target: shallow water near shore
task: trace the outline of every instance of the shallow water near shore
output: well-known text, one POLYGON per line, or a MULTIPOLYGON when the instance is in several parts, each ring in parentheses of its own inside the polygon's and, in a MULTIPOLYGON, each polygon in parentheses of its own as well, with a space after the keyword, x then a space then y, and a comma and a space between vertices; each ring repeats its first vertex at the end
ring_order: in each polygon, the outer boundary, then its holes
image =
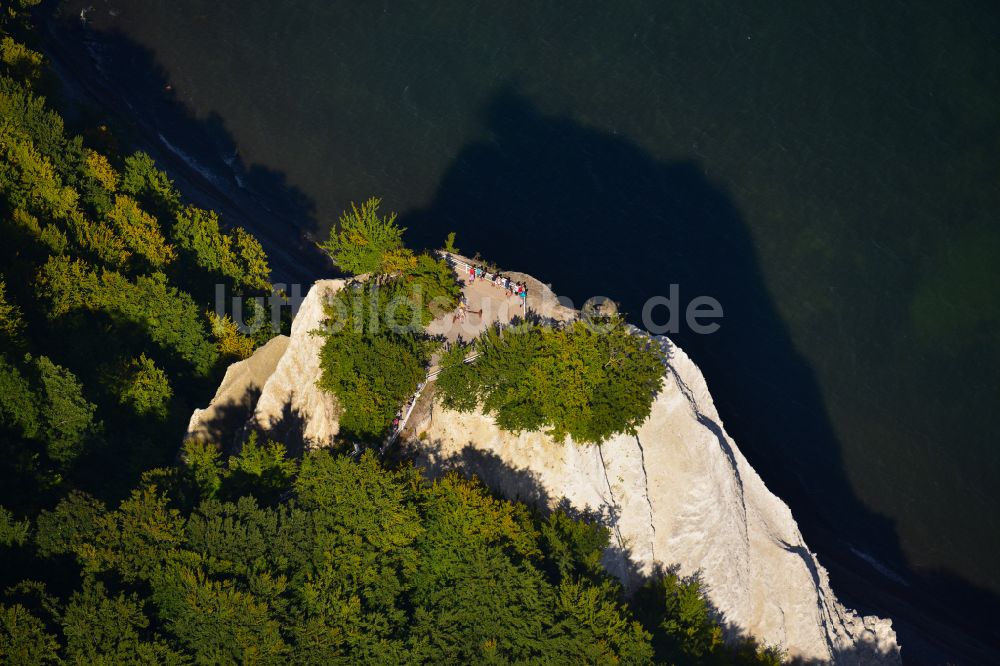
MULTIPOLYGON (((945 626, 994 609, 1000 589, 1000 411, 1000 12, 989 2, 941 3, 662 3, 639 1, 584 8, 577 3, 534 8, 478 2, 423 4, 305 2, 284 8, 235 2, 135 1, 66 3, 63 16, 77 27, 85 6, 90 54, 112 78, 129 48, 162 69, 158 88, 227 140, 191 146, 165 126, 162 145, 238 189, 261 184, 245 174, 278 174, 299 199, 274 225, 292 220, 320 237, 348 202, 378 195, 401 216, 415 244, 439 245, 450 230, 466 255, 479 251, 502 266, 531 273, 578 302, 595 294, 612 296, 637 321, 646 299, 679 284, 684 300, 704 294, 719 299, 726 313, 719 333, 703 337, 684 330, 675 337, 703 369, 726 425, 771 489, 788 501, 811 545, 832 569, 834 589, 878 613, 900 596, 945 626)), ((136 108, 151 109, 146 89, 136 108)))

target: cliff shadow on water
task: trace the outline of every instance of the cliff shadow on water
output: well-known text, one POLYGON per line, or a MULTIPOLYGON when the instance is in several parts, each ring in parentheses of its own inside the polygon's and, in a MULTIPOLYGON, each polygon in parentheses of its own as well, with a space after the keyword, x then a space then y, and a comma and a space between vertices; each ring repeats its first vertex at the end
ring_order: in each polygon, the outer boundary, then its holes
MULTIPOLYGON (((696 296, 710 296, 721 302, 725 313, 718 332, 699 336, 685 326, 671 336, 702 368, 723 421, 771 490, 789 503, 808 543, 817 550, 835 589, 849 605, 894 618, 906 659, 936 662, 946 655, 964 655, 977 660, 997 653, 982 643, 997 643, 998 597, 949 574, 912 570, 903 553, 892 521, 869 510, 853 492, 813 370, 796 350, 786 326, 768 294, 749 229, 728 194, 693 161, 660 162, 623 137, 591 129, 567 118, 544 115, 514 91, 497 93, 483 113, 488 138, 467 146, 454 158, 430 206, 401 216, 413 245, 435 247, 449 231, 458 231, 458 244, 468 256, 478 251, 502 267, 531 273, 579 305, 597 294, 617 300, 630 320, 640 326, 643 306, 651 296, 670 296, 670 285, 678 285, 681 309, 696 296), (869 554, 899 580, 884 575, 854 551, 869 554)), ((667 319, 662 307, 654 315, 661 324, 667 319)))
POLYGON ((328 260, 318 251, 310 237, 317 229, 314 200, 289 182, 285 174, 260 164, 245 164, 235 140, 222 118, 215 112, 200 116, 187 106, 172 87, 169 76, 149 49, 135 42, 119 30, 95 30, 75 16, 57 15, 45 22, 45 49, 62 86, 55 101, 73 131, 82 132, 90 142, 103 143, 108 152, 142 150, 150 154, 175 182, 187 201, 218 212, 225 226, 243 226, 256 235, 269 255, 274 282, 308 283, 331 271, 328 260), (112 129, 109 135, 99 135, 92 130, 101 125, 112 129))

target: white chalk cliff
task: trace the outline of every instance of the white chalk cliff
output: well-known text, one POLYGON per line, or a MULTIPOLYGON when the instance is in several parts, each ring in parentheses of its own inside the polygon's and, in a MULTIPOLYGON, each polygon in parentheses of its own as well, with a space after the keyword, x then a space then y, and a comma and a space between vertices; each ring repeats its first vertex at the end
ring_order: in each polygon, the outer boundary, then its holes
MULTIPOLYGON (((565 505, 601 516, 612 531, 612 543, 605 555, 605 566, 629 587, 657 566, 678 565, 683 574, 701 573, 708 596, 730 627, 786 649, 788 656, 833 663, 899 663, 899 651, 890 620, 860 615, 838 603, 825 570, 805 544, 788 506, 769 491, 724 429, 701 371, 679 347, 660 337, 667 359, 665 385, 637 436, 617 436, 597 446, 557 443, 543 433, 514 434, 500 430, 491 418, 479 412, 464 414, 441 408, 427 391, 404 432, 419 462, 432 471, 458 466, 478 474, 487 485, 508 497, 565 505)), ((337 433, 336 401, 316 388, 320 340, 308 333, 322 325, 322 300, 342 285, 341 281, 318 281, 309 292, 294 322, 292 333, 281 355, 275 364, 263 348, 243 365, 272 370, 261 383, 260 397, 246 415, 250 426, 273 431, 274 437, 291 436, 291 422, 306 445, 324 445, 337 433)), ((199 421, 235 398, 221 389, 209 407, 195 413, 188 436, 205 436, 199 421)), ((251 376, 251 370, 243 366, 233 376, 251 376)), ((545 289, 532 279, 532 290, 545 289)))
POLYGON ((321 327, 324 317, 324 303, 345 285, 343 280, 320 280, 314 284, 300 306, 292 325, 290 336, 278 335, 259 348, 250 358, 231 364, 208 407, 194 410, 185 437, 213 441, 225 449, 237 447, 247 433, 255 430, 263 432, 292 448, 330 445, 339 430, 338 406, 334 397, 315 386, 321 375, 319 355, 323 340, 311 332, 321 327))

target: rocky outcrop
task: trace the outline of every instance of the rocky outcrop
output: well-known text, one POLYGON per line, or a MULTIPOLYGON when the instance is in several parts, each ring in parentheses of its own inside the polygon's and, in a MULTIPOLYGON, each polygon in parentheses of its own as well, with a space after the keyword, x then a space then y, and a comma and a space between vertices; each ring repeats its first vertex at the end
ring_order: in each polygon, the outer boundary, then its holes
POLYGON ((248 359, 232 364, 209 406, 194 411, 185 437, 212 441, 225 448, 237 448, 248 432, 257 431, 284 444, 290 450, 329 445, 339 430, 338 406, 333 396, 315 386, 321 375, 320 358, 322 339, 311 333, 321 327, 325 317, 324 304, 345 284, 344 280, 322 280, 314 283, 295 316, 289 336, 277 336, 261 347, 248 359))
MULTIPOLYGON (((678 565, 683 574, 700 573, 710 599, 732 632, 748 633, 767 643, 783 646, 791 657, 834 663, 899 663, 899 654, 890 620, 860 616, 839 603, 830 587, 826 572, 806 545, 788 507, 769 491, 724 429, 701 372, 688 356, 664 337, 659 339, 666 357, 666 382, 637 436, 617 436, 597 446, 558 443, 542 433, 513 434, 499 430, 492 418, 481 413, 462 414, 439 407, 426 389, 404 434, 418 462, 432 473, 457 467, 478 474, 488 486, 509 497, 551 506, 559 504, 572 511, 597 517, 611 529, 612 543, 605 554, 604 564, 631 589, 658 567, 678 565)), ((310 333, 323 323, 323 301, 343 286, 343 281, 317 281, 303 303, 286 343, 272 341, 241 365, 235 363, 210 407, 191 418, 194 429, 240 386, 260 384, 260 393, 246 412, 246 423, 283 441, 318 447, 329 443, 338 431, 337 406, 332 397, 318 389, 320 339, 310 333), (271 357, 282 344, 287 345, 271 369, 271 357)), ((545 317, 564 320, 574 312, 560 305, 545 285, 530 279, 529 305, 545 317)))
POLYGON ((245 425, 253 413, 265 383, 274 372, 288 347, 289 336, 280 335, 273 338, 255 351, 251 357, 230 365, 212 400, 206 408, 195 410, 190 419, 185 439, 196 439, 215 443, 227 451, 236 448, 242 437, 245 425))
POLYGON ((272 375, 265 382, 251 419, 251 426, 267 433, 291 449, 330 445, 339 430, 338 405, 332 395, 319 389, 316 385, 321 376, 320 353, 323 342, 321 337, 313 334, 322 324, 325 317, 324 306, 345 284, 345 280, 322 280, 315 283, 303 301, 292 323, 290 343, 272 375))

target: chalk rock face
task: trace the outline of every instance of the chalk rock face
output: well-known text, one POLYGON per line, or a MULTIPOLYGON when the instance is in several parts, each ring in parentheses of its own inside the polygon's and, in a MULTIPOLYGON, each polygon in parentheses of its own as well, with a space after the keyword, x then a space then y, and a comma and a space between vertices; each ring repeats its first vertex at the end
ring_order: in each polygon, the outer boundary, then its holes
POLYGON ((658 566, 679 565, 682 574, 701 573, 709 597, 733 632, 749 633, 765 643, 784 647, 790 657, 837 663, 899 663, 900 657, 891 621, 872 616, 862 617, 839 603, 830 587, 827 573, 806 545, 788 507, 768 489, 724 429, 701 371, 682 350, 665 338, 658 338, 668 358, 665 385, 637 436, 618 436, 598 446, 556 442, 542 433, 513 434, 499 429, 491 417, 478 412, 462 414, 431 403, 407 430, 419 463, 433 473, 458 467, 477 474, 488 486, 512 499, 558 505, 599 516, 612 531, 612 543, 604 557, 605 567, 631 589, 658 566))
POLYGON ((273 374, 289 343, 289 336, 278 335, 256 350, 251 357, 230 365, 211 402, 205 409, 196 409, 192 415, 185 438, 213 442, 228 450, 237 447, 247 421, 253 413, 259 396, 268 378, 273 374))
POLYGON ((295 315, 290 336, 277 336, 260 348, 248 359, 231 365, 214 398, 206 409, 194 411, 186 436, 214 441, 222 446, 238 448, 246 434, 256 430, 277 441, 284 443, 289 450, 329 445, 339 430, 338 406, 334 397, 318 388, 316 384, 320 377, 320 352, 323 338, 310 334, 322 325, 324 318, 324 305, 346 282, 342 280, 323 280, 315 282, 295 315))
POLYGON ((307 448, 328 445, 339 431, 338 406, 332 395, 319 389, 315 384, 321 378, 320 355, 323 339, 311 332, 319 329, 325 317, 324 306, 345 284, 345 280, 322 280, 314 283, 293 320, 290 341, 274 372, 266 381, 251 418, 251 424, 292 448, 300 445, 307 448))

